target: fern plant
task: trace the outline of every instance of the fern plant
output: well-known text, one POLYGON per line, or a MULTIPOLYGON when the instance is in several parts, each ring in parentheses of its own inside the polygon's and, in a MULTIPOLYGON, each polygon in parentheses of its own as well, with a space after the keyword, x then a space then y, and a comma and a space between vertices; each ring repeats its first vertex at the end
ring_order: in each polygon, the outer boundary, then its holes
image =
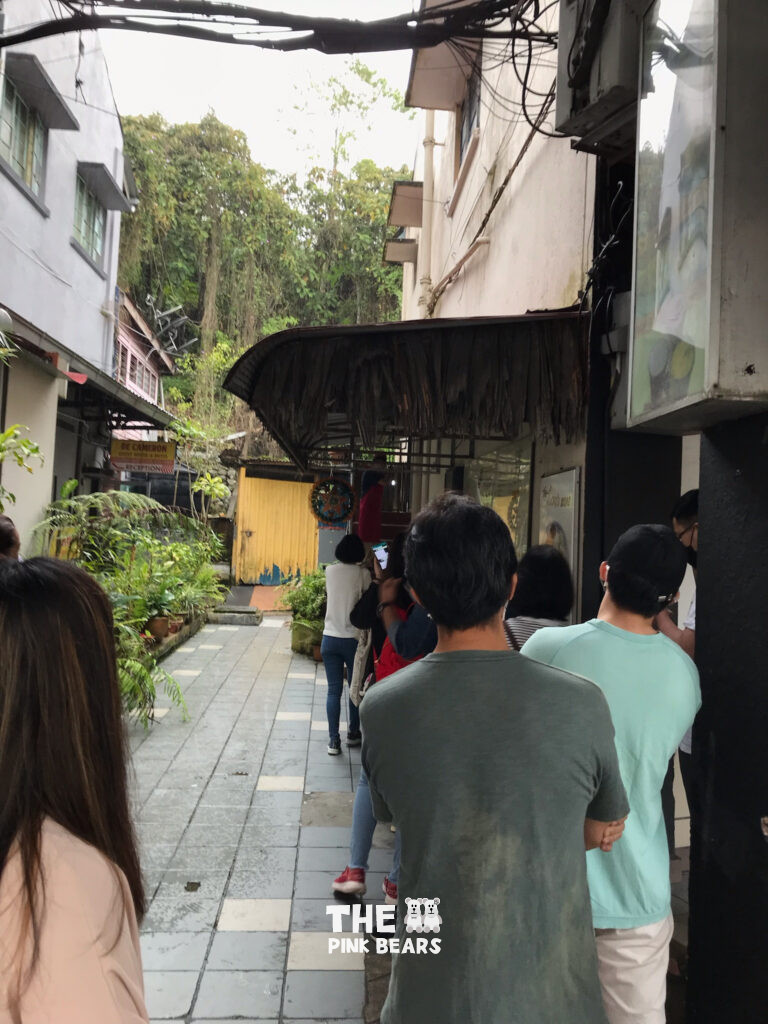
POLYGON ((186 713, 184 698, 178 682, 161 667, 146 643, 142 632, 149 618, 158 614, 200 615, 221 599, 222 589, 211 563, 220 554, 220 542, 209 528, 142 495, 116 491, 75 496, 67 485, 60 499, 49 506, 45 520, 36 528, 34 541, 37 552, 74 560, 98 580, 112 601, 119 680, 124 707, 146 724, 151 718, 157 693, 162 689, 186 713))

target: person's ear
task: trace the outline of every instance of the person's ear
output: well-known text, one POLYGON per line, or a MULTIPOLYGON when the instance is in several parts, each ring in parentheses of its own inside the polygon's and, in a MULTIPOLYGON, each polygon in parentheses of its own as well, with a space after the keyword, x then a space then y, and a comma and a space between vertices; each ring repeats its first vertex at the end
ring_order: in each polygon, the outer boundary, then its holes
POLYGON ((607 578, 609 566, 607 562, 603 561, 600 566, 599 571, 599 577, 602 582, 605 582, 607 578))
POLYGON ((424 607, 423 603, 414 589, 409 585, 408 589, 413 599, 419 606, 424 607))
POLYGON ((512 599, 516 591, 518 582, 518 575, 519 574, 515 573, 512 578, 509 599, 510 600, 512 599))

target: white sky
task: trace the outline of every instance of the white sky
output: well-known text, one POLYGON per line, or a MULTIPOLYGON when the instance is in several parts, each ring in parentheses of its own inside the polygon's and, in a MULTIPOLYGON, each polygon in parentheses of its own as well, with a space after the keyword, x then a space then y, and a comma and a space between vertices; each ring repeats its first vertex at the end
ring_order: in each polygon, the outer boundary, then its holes
MULTIPOLYGON (((302 174, 312 165, 329 165, 334 123, 314 89, 332 75, 343 76, 348 59, 344 57, 329 57, 313 51, 278 53, 250 48, 123 31, 103 31, 101 37, 120 114, 147 114, 158 112, 171 122, 197 121, 211 108, 222 121, 246 133, 254 159, 271 169, 302 174), (296 111, 294 106, 306 103, 307 111, 296 111)), ((358 124, 356 141, 350 145, 350 162, 368 156, 381 165, 413 165, 418 139, 418 121, 381 108, 376 114, 374 127, 358 124)), ((263 0, 257 5, 285 12, 354 18, 364 16, 366 20, 410 11, 418 0, 263 0)), ((388 79, 391 85, 405 93, 411 56, 408 51, 385 54, 363 54, 361 60, 388 79)))

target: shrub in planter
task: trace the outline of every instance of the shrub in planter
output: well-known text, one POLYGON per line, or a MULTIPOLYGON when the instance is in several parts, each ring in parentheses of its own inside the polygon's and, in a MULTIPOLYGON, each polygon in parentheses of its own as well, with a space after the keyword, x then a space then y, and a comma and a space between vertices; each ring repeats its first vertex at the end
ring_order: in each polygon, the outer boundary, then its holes
POLYGON ((158 631, 167 635, 169 616, 199 615, 220 601, 223 591, 212 564, 220 553, 220 545, 210 528, 177 512, 172 512, 151 499, 124 492, 114 491, 73 497, 67 495, 49 506, 46 518, 36 530, 36 552, 74 560, 98 580, 108 594, 113 607, 119 679, 125 708, 147 723, 152 713, 157 687, 162 687, 184 711, 184 698, 176 680, 162 669, 151 651, 152 643, 145 629, 152 618, 165 619, 158 631))
POLYGON ((283 593, 282 603, 294 613, 291 628, 292 638, 291 647, 295 652, 313 656, 313 648, 321 643, 327 600, 325 582, 325 573, 321 568, 289 583, 283 593))

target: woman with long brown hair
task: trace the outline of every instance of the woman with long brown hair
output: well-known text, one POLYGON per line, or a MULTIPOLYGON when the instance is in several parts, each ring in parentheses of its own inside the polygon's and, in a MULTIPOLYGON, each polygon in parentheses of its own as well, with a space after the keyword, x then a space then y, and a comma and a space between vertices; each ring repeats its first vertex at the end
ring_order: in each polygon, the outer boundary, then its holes
POLYGON ((145 911, 145 899, 127 792, 127 758, 116 669, 111 608, 105 593, 88 574, 68 562, 36 557, 24 563, 0 559, 0 1024, 139 1024, 146 1021, 137 921, 145 911))

